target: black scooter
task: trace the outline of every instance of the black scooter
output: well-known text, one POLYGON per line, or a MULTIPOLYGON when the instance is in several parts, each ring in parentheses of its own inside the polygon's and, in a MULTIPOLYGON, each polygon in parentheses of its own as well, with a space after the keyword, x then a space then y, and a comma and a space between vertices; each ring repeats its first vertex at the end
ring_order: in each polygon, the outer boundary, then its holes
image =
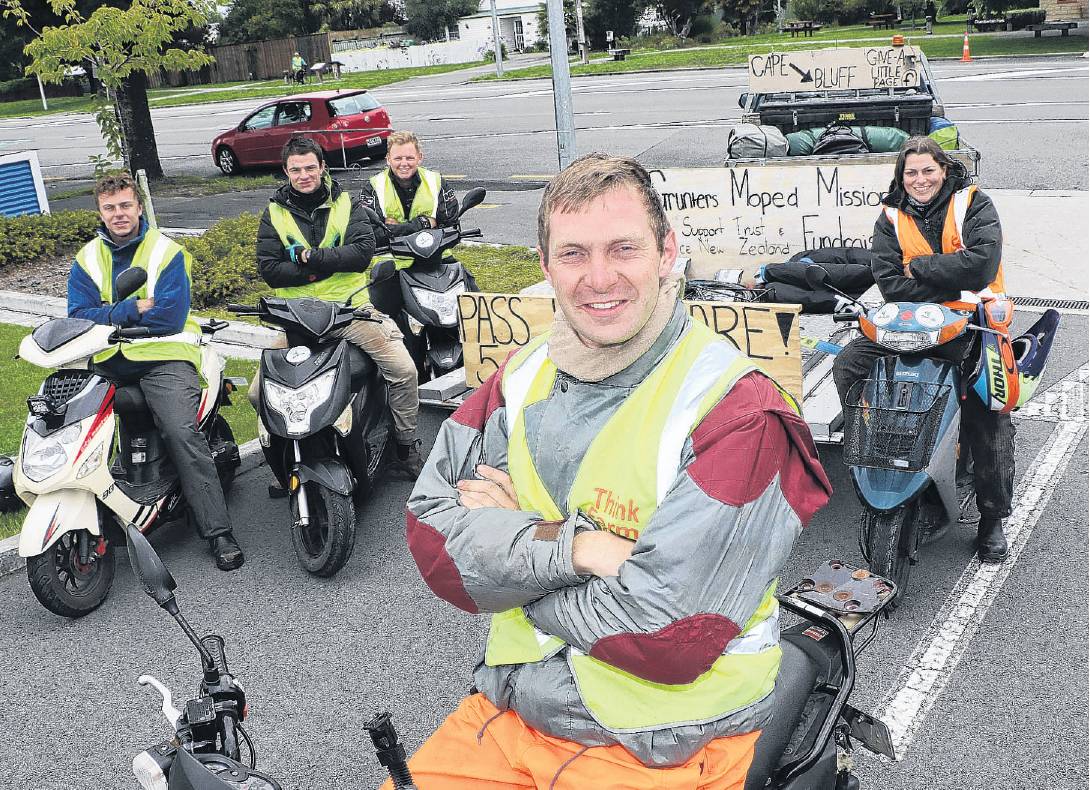
MULTIPOLYGON (((855 657, 872 641, 878 628, 878 614, 895 600, 898 588, 889 580, 834 559, 777 597, 782 607, 803 620, 781 632, 782 661, 776 682, 773 717, 758 739, 744 790, 859 790, 859 780, 852 772, 853 740, 877 754, 896 759, 891 737, 884 723, 847 704, 855 682, 855 657), (859 644, 854 643, 859 634, 865 634, 859 644)), ((367 724, 380 764, 388 770, 397 790, 415 788, 405 755, 389 713, 379 714, 367 724)))
POLYGON ((335 575, 351 557, 356 535, 355 505, 370 489, 386 456, 392 433, 392 418, 387 402, 387 386, 372 359, 353 344, 333 335, 356 320, 375 320, 370 309, 339 304, 312 298, 286 299, 263 296, 257 306, 227 305, 231 313, 251 315, 286 331, 289 348, 265 350, 262 355, 258 437, 266 459, 281 488, 270 488, 270 494, 289 497, 292 542, 302 565, 310 573, 324 577, 335 575))
POLYGON ((242 724, 248 712, 244 688, 230 672, 226 660, 224 639, 213 633, 200 639, 181 613, 173 592, 177 584, 150 544, 138 529, 130 525, 125 529, 130 561, 146 592, 177 621, 200 655, 203 672, 196 697, 187 701, 182 711, 174 707, 171 692, 151 675, 140 675, 138 683, 154 687, 163 697, 162 711, 175 732, 173 737, 139 753, 133 760, 133 771, 143 790, 281 790, 278 781, 255 769, 256 751, 242 724), (246 742, 249 758, 247 766, 240 762, 242 742, 246 742))
POLYGON ((458 214, 449 226, 417 231, 406 236, 390 238, 384 243, 380 240, 375 253, 389 252, 399 257, 412 259, 412 264, 374 281, 373 285, 378 285, 390 277, 397 277, 400 287, 401 307, 393 317, 405 336, 405 343, 417 367, 421 382, 430 381, 463 366, 462 350, 458 329, 458 296, 462 293, 476 291, 478 287, 473 275, 452 256, 446 254, 463 239, 481 237, 480 229, 461 230, 460 219, 468 210, 483 202, 486 192, 483 188, 475 188, 466 193, 461 202, 458 214))

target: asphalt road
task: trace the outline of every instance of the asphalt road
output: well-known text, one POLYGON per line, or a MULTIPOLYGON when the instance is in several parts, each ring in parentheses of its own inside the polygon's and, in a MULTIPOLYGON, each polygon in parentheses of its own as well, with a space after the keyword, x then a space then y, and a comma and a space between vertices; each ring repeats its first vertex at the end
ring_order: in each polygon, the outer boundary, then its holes
MULTIPOLYGON (((853 704, 896 724, 903 759, 891 764, 857 751, 857 769, 864 788, 1085 788, 1087 779, 1087 318, 1068 313, 1042 389, 1051 388, 1040 415, 1018 418, 1018 508, 1007 529, 1017 535, 1018 558, 983 578, 971 560, 972 528, 957 528, 923 552, 906 601, 861 658, 853 704)), ((265 498, 269 472, 262 466, 236 483, 229 505, 248 563, 232 575, 216 572, 205 549, 182 525, 167 526, 152 539, 179 582, 182 607, 199 631, 214 629, 226 636, 231 667, 247 685, 260 764, 290 788, 374 787, 381 776, 361 724, 376 711, 389 709, 412 750, 464 696, 485 624, 435 599, 422 583, 405 546, 402 508, 411 486, 402 482, 385 483, 358 513, 359 537, 350 564, 333 581, 310 578, 296 563, 286 529, 287 506, 265 498)), ((101 609, 77 623, 58 619, 37 605, 21 573, 0 580, 0 789, 134 788, 128 764, 135 753, 169 734, 154 693, 135 685, 137 675, 150 671, 180 695, 198 680, 198 664, 181 631, 141 592, 122 556, 112 595, 101 609)), ((971 138, 988 162, 1008 162, 989 186, 1086 189, 1086 61, 940 63, 937 73, 952 119, 974 119, 971 138), (1056 104, 1016 107, 1047 98, 1056 104)), ((551 104, 543 83, 384 90, 399 123, 424 131, 431 163, 443 171, 512 185, 511 176, 551 173, 551 104), (473 119, 454 119, 450 98, 467 90, 487 97, 473 119)), ((662 126, 666 121, 733 118, 741 72, 725 71, 578 80, 576 106, 581 122, 580 150, 602 147, 639 155, 647 164, 713 164, 706 127, 662 126)), ((855 531, 859 509, 836 448, 821 454, 836 492, 799 541, 782 577, 791 582, 827 558, 859 562, 855 531)), ((191 123, 221 129, 212 106, 191 113, 191 123)), ((425 412, 420 431, 429 444, 444 414, 425 412)), ((183 133, 170 133, 184 152, 183 133)))

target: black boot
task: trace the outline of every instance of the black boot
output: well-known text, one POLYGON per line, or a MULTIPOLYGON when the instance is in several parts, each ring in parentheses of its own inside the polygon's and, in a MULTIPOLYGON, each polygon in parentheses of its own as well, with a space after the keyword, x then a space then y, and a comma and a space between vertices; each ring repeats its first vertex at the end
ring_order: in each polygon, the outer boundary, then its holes
POLYGON ((1006 559, 1008 552, 1008 546, 1003 529, 1003 519, 992 517, 982 516, 978 524, 977 547, 977 553, 981 563, 999 563, 1006 559))
POLYGON ((423 460, 419 449, 421 440, 415 439, 407 443, 397 442, 396 447, 395 459, 392 465, 392 470, 400 473, 409 479, 416 480, 421 472, 423 465, 423 460))
POLYGON ((220 570, 227 571, 236 569, 244 564, 244 555, 232 532, 229 531, 210 539, 210 546, 217 566, 220 570))

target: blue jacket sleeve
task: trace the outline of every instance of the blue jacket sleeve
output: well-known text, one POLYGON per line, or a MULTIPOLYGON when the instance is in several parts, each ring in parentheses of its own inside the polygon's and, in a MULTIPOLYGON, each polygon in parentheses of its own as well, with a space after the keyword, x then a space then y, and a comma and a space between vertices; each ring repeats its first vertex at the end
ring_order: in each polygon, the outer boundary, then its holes
POLYGON ((67 291, 68 297, 68 317, 87 319, 99 324, 125 326, 130 326, 137 323, 139 316, 134 299, 127 300, 117 305, 103 305, 99 288, 78 263, 74 263, 70 272, 67 291))
POLYGON ((138 316, 134 324, 150 328, 154 336, 167 335, 183 331, 185 321, 190 309, 191 298, 190 291, 190 281, 185 267, 184 252, 179 252, 160 273, 156 282, 153 296, 155 304, 150 310, 138 316))

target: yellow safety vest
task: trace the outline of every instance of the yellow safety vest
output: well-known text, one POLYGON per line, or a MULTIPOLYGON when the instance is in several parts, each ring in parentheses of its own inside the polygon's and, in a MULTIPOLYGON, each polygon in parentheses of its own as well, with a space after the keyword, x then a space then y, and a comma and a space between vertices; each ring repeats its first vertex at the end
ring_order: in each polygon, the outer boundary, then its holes
MULTIPOLYGON (((422 216, 437 217, 441 187, 441 177, 439 173, 421 167, 417 170, 421 182, 415 193, 408 218, 406 217, 400 198, 397 193, 388 168, 369 179, 379 202, 379 213, 386 219, 393 219, 400 224, 422 216)), ((414 259, 386 254, 374 257, 375 263, 393 259, 396 269, 404 269, 412 264, 414 259)))
MULTIPOLYGON (((683 447, 691 432, 742 376, 758 368, 703 324, 694 322, 664 361, 632 392, 591 443, 582 460, 563 509, 553 501, 534 466, 525 432, 525 408, 550 396, 558 369, 548 357, 547 335, 539 337, 515 354, 505 370, 502 382, 509 432, 508 455, 509 470, 522 510, 538 512, 547 520, 560 520, 579 509, 611 532, 636 540, 679 473, 683 447)), ((773 580, 754 615, 707 672, 687 684, 661 684, 641 678, 592 657, 535 628, 521 607, 493 615, 486 646, 485 663, 490 666, 540 662, 567 648, 568 661, 584 705, 602 727, 612 730, 650 729, 717 720, 757 702, 771 692, 779 666, 778 611, 773 580)))
MULTIPOLYGON (((367 304, 369 300, 367 289, 368 277, 366 272, 336 272, 323 279, 304 285, 273 289, 276 295, 283 298, 295 298, 310 297, 335 302, 343 302, 354 292, 364 287, 354 300, 354 304, 367 304)), ((326 202, 321 208, 329 207, 329 215, 324 235, 318 247, 328 249, 343 243, 347 233, 351 214, 352 203, 348 193, 342 192, 333 203, 326 202)), ((270 219, 285 249, 297 244, 311 250, 311 245, 299 227, 290 211, 274 201, 269 204, 270 219)))
MULTIPOLYGON (((135 340, 116 345, 96 355, 93 361, 102 363, 120 351, 125 358, 137 362, 187 360, 199 371, 201 355, 200 345, 201 329, 190 312, 186 317, 182 333, 135 340)), ((135 253, 131 267, 142 269, 147 273, 146 283, 134 294, 137 299, 153 298, 159 275, 178 253, 182 252, 187 279, 191 277, 191 255, 179 245, 156 229, 148 228, 135 253)), ((98 286, 103 303, 113 302, 113 260, 112 251, 102 238, 96 238, 81 248, 76 255, 76 262, 98 286)))

